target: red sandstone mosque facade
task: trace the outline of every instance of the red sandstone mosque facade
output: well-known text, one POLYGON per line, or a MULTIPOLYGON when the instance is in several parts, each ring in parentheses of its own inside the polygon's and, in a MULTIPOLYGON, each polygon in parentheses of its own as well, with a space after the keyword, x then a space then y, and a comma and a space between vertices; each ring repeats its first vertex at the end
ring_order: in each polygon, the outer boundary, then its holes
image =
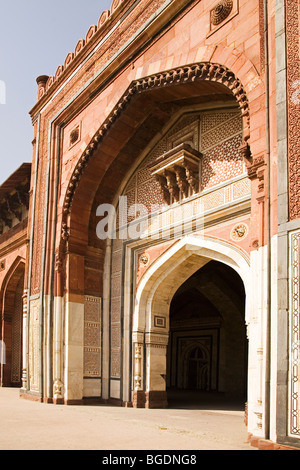
POLYGON ((184 399, 185 393, 227 395, 245 404, 245 419, 251 443, 272 442, 276 446, 300 447, 299 290, 300 191, 298 158, 300 108, 299 41, 300 8, 298 0, 113 0, 110 11, 104 11, 52 76, 38 76, 37 101, 30 112, 33 126, 33 164, 20 167, 0 188, 0 272, 1 338, 6 346, 6 359, 1 366, 1 386, 18 386, 22 397, 54 404, 77 404, 96 401, 131 407, 167 407, 177 392, 184 399))

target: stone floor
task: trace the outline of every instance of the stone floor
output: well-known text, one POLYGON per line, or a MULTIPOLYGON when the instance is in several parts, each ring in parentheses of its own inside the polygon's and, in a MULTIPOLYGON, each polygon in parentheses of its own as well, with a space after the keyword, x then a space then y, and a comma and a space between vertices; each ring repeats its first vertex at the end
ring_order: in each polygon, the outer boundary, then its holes
POLYGON ((162 410, 133 409, 108 406, 70 406, 42 404, 19 398, 19 393, 17 389, 0 388, 0 450, 7 450, 121 450, 150 450, 154 451, 169 450, 257 450, 247 443, 247 431, 244 421, 244 412, 240 405, 225 402, 216 396, 206 400, 197 400, 192 395, 184 400, 178 395, 170 396, 170 408, 162 410))

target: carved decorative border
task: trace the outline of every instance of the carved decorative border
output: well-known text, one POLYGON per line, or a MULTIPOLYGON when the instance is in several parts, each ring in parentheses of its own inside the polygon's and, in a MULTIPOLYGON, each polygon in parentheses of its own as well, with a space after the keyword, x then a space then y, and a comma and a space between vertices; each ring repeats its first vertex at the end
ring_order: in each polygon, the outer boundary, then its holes
POLYGON ((290 286, 290 336, 289 353, 290 361, 289 384, 289 401, 290 405, 289 414, 289 431, 291 436, 296 437, 300 437, 300 384, 299 380, 300 372, 300 329, 299 325, 300 317, 300 242, 300 231, 297 231, 290 234, 290 243, 289 248, 290 254, 289 258, 290 266, 290 276, 289 280, 290 286))
POLYGON ((121 98, 95 135, 83 153, 72 175, 66 194, 63 210, 65 218, 70 212, 75 192, 85 168, 99 144, 121 114, 131 101, 133 97, 142 92, 161 87, 171 86, 175 84, 204 81, 213 81, 222 84, 231 90, 237 101, 241 110, 244 123, 244 138, 243 147, 247 147, 247 141, 249 138, 249 122, 250 118, 249 109, 249 104, 246 93, 240 80, 227 68, 219 64, 203 62, 180 67, 146 77, 131 83, 121 98))
POLYGON ((299 60, 300 56, 299 45, 299 1, 286 1, 286 37, 287 59, 288 116, 288 149, 289 171, 289 205, 290 219, 295 219, 300 217, 300 188, 299 184, 300 178, 300 169, 299 165, 300 145, 299 135, 300 121, 300 105, 297 100, 292 99, 295 92, 295 84, 300 78, 300 65, 299 60))
POLYGON ((101 297, 85 296, 84 328, 84 377, 101 377, 101 350, 102 346, 101 323, 101 297))

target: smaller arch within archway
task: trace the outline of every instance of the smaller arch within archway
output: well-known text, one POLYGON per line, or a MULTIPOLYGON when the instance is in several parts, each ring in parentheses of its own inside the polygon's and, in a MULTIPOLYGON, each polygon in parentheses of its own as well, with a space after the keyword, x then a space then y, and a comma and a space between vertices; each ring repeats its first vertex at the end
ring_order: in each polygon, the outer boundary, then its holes
MULTIPOLYGON (((133 399, 133 405, 139 406, 142 402, 140 397, 143 396, 145 407, 167 407, 167 352, 170 336, 170 307, 172 299, 179 287, 198 271, 212 261, 220 262, 233 270, 241 280, 247 294, 250 268, 248 258, 242 251, 227 243, 204 237, 185 237, 170 248, 153 264, 142 280, 137 292, 133 332, 134 351, 137 351, 138 343, 144 334, 145 341, 139 351, 144 350, 144 354, 135 355, 135 361, 133 369, 134 384, 133 399), (161 319, 159 327, 156 321, 157 317, 161 319)), ((247 315, 244 311, 241 321, 245 326, 247 315)))
POLYGON ((8 387, 20 387, 22 378, 22 341, 23 319, 23 298, 24 286, 25 264, 22 260, 18 260, 13 266, 9 273, 4 283, 2 294, 2 315, 1 338, 5 345, 5 364, 1 364, 1 386, 8 387))
POLYGON ((183 351, 182 356, 182 369, 181 371, 182 379, 180 384, 183 389, 207 391, 210 389, 210 352, 207 346, 199 341, 194 340, 192 345, 188 344, 183 351))

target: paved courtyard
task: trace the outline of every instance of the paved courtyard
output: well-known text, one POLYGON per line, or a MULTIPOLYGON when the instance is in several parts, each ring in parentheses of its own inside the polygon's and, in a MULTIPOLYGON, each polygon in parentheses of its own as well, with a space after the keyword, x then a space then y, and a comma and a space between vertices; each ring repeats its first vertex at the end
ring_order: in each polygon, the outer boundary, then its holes
POLYGON ((247 430, 244 424, 244 415, 243 411, 224 406, 214 407, 220 409, 213 409, 209 406, 199 409, 192 404, 188 407, 176 406, 176 401, 170 409, 160 410, 136 409, 107 406, 60 406, 48 405, 20 399, 18 389, 0 388, 0 450, 9 450, 148 450, 256 450, 247 443, 247 430))

